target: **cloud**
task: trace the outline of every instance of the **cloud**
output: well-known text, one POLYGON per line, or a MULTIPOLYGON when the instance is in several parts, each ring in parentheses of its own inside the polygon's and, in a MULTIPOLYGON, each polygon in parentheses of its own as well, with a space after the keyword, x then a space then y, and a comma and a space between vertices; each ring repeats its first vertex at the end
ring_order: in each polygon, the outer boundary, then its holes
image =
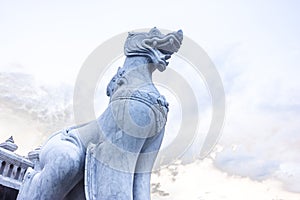
POLYGON ((72 124, 73 115, 72 112, 72 87, 69 86, 62 83, 55 87, 50 85, 42 85, 35 81, 35 78, 31 75, 20 72, 0 72, 0 120, 1 140, 5 140, 11 135, 13 135, 23 154, 25 154, 42 143, 47 137, 51 133, 69 125, 72 124), (25 136, 27 139, 23 140, 25 136))
POLYGON ((195 200, 211 200, 215 199, 222 200, 229 200, 241 199, 250 200, 255 199, 259 200, 272 199, 295 200, 300 198, 298 194, 285 191, 281 186, 281 184, 278 180, 270 179, 262 181, 258 181, 252 180, 246 177, 242 177, 237 175, 233 176, 223 172, 214 167, 213 160, 209 159, 205 159, 202 161, 196 161, 193 163, 185 165, 178 163, 163 169, 152 176, 152 198, 159 200, 180 200, 184 199, 195 200))
POLYGON ((295 192, 300 192, 300 186, 295 177, 299 177, 300 173, 296 168, 300 166, 299 147, 300 143, 298 132, 300 128, 299 121, 300 83, 298 79, 299 71, 295 49, 289 49, 284 45, 279 48, 273 38, 263 38, 266 45, 262 45, 253 38, 247 42, 243 42, 232 47, 224 48, 232 51, 215 55, 221 75, 224 81, 227 97, 227 113, 222 138, 219 144, 223 147, 223 151, 219 152, 216 157, 215 164, 218 168, 233 175, 247 176, 256 180, 264 180, 273 178, 277 178, 285 183, 285 187, 289 190, 295 192), (294 174, 290 176, 283 177, 287 174, 294 174), (235 151, 231 149, 235 145, 235 151))
MULTIPOLYGON (((35 82, 33 77, 23 74, 1 73, 0 90, 0 121, 1 139, 5 140, 10 134, 17 135, 16 143, 33 149, 43 139, 42 135, 55 129, 63 127, 71 122, 70 100, 72 96, 69 86, 61 85, 60 81, 66 79, 73 83, 80 66, 90 51, 103 41, 118 33, 139 27, 155 26, 172 29, 182 28, 185 34, 204 47, 215 63, 223 80, 227 96, 227 113, 222 136, 219 144, 223 147, 223 151, 218 152, 213 165, 229 174, 227 178, 221 179, 208 172, 204 165, 193 164, 180 167, 183 174, 179 185, 170 185, 169 195, 181 195, 182 199, 188 199, 184 194, 188 191, 192 199, 213 198, 198 191, 207 186, 205 182, 201 184, 201 180, 205 179, 210 181, 212 196, 222 192, 227 194, 228 199, 272 199, 281 198, 292 199, 292 197, 276 196, 277 191, 282 191, 276 186, 271 192, 267 189, 270 179, 277 178, 285 183, 287 189, 299 192, 299 152, 300 138, 299 134, 300 70, 298 61, 300 53, 299 44, 299 3, 294 1, 288 3, 283 1, 245 1, 241 2, 231 1, 221 2, 209 1, 185 1, 169 3, 153 2, 147 5, 150 10, 156 10, 160 14, 150 16, 145 13, 144 6, 138 2, 124 2, 117 8, 113 2, 87 4, 73 3, 71 10, 68 3, 54 2, 39 4, 29 2, 16 4, 8 1, 0 5, 0 23, 3 30, 0 34, 1 45, 0 49, 1 59, 0 67, 7 66, 3 71, 10 72, 11 63, 22 63, 23 65, 13 64, 18 72, 26 70, 39 77, 39 83, 35 82), (262 181, 261 184, 246 178, 235 178, 236 174, 262 181), (240 185, 244 185, 243 190, 237 191, 240 185), (49 84, 40 85, 43 79, 49 84), (111 10, 116 8, 116 12, 111 16, 111 10), (209 175, 201 174, 201 169, 209 175), (60 82, 52 88, 54 82, 60 82), (214 184, 219 185, 213 191, 214 184), (186 173, 184 168, 192 173, 186 173), (109 20, 102 20, 109 16, 109 20), (24 140, 24 134, 28 139, 24 140)), ((222 177, 222 171, 217 170, 213 171, 222 177)), ((213 196, 218 200, 226 197, 213 196)), ((162 183, 160 187, 168 187, 162 183)), ((199 144, 195 143, 195 150, 199 144)), ((204 119, 206 124, 209 119, 204 119)))
POLYGON ((216 158, 214 163, 216 167, 231 174, 233 174, 245 177, 249 177, 255 180, 263 180, 270 177, 279 167, 278 162, 270 159, 264 159, 257 156, 261 152, 254 152, 246 150, 244 146, 238 146, 234 148, 227 148, 217 154, 216 158))

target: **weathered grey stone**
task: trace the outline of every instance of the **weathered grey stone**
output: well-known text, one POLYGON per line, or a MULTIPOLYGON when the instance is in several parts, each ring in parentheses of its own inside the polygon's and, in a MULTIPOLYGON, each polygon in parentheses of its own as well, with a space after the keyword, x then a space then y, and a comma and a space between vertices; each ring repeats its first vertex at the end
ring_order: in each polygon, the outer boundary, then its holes
MULTIPOLYGON (((10 191, 7 189, 12 189, 16 191, 20 188, 25 172, 26 171, 28 167, 33 167, 33 163, 29 160, 13 152, 17 149, 17 145, 13 143, 15 142, 11 136, 10 138, 0 145, 0 184, 2 189, 5 190, 10 191)), ((0 196, 4 195, 5 191, 1 191, 0 196)))
POLYGON ((163 139, 165 125, 167 120, 168 104, 165 99, 157 90, 152 81, 152 74, 155 70, 164 71, 172 54, 179 49, 183 38, 182 31, 175 32, 164 35, 157 28, 153 28, 147 33, 130 33, 125 43, 124 52, 127 57, 123 66, 111 80, 107 87, 107 94, 110 98, 110 102, 104 113, 96 120, 86 124, 72 127, 53 134, 41 148, 38 163, 39 167, 29 170, 26 175, 18 197, 19 200, 36 199, 74 199, 103 200, 145 200, 150 199, 150 184, 151 170, 163 139), (81 194, 85 191, 85 196, 81 194))

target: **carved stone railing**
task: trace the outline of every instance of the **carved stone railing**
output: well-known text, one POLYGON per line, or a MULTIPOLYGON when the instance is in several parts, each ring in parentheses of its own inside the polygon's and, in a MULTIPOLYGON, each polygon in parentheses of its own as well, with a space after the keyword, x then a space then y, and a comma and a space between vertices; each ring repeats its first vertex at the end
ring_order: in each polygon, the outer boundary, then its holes
POLYGON ((15 198, 17 194, 20 187, 21 186, 24 175, 28 167, 32 167, 35 165, 30 160, 15 153, 13 152, 18 148, 16 144, 15 145, 12 137, 0 144, 0 196, 1 196, 5 199, 12 199, 15 195, 15 198))

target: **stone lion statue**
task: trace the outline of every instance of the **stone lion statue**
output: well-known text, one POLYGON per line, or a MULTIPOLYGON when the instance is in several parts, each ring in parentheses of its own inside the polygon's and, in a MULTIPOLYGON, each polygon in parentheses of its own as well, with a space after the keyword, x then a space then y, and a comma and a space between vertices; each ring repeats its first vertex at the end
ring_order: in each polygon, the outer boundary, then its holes
POLYGON ((111 99, 104 113, 95 120, 88 123, 67 128, 53 134, 41 148, 38 164, 32 169, 28 169, 18 196, 17 200, 57 200, 61 199, 114 200, 150 200, 150 182, 151 170, 163 139, 165 125, 167 120, 168 104, 165 98, 158 91, 152 81, 152 74, 155 70, 164 71, 172 54, 178 51, 184 38, 181 30, 167 34, 162 34, 156 27, 147 32, 130 32, 125 42, 124 51, 126 58, 123 66, 119 68, 107 87, 107 94, 111 99))

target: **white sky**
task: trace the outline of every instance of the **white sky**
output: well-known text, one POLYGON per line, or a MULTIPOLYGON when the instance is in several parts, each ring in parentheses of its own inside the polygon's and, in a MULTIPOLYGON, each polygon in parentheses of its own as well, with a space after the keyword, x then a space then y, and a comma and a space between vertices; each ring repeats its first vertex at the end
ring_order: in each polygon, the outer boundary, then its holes
MULTIPOLYGON (((257 194, 256 199, 300 199, 300 194, 291 192, 300 192, 300 153, 299 119, 300 103, 300 83, 299 78, 300 36, 300 1, 293 0, 239 1, 235 0, 219 1, 215 0, 209 1, 96 1, 0 1, 0 72, 17 72, 29 74, 34 78, 15 77, 0 83, 0 140, 2 141, 12 134, 16 135, 15 142, 27 150, 40 143, 41 138, 47 137, 39 130, 43 120, 38 117, 40 123, 35 123, 33 118, 27 119, 27 113, 16 114, 16 105, 23 109, 23 101, 39 104, 32 112, 41 114, 45 106, 48 113, 63 111, 68 105, 68 100, 60 100, 66 92, 60 88, 64 83, 71 90, 81 65, 90 53, 100 44, 111 37, 120 33, 140 28, 158 27, 173 30, 182 29, 185 35, 197 42, 209 55, 218 69, 224 83, 227 101, 226 116, 222 137, 219 144, 223 149, 216 154, 213 164, 198 163, 183 167, 181 177, 171 187, 166 175, 162 174, 161 179, 164 189, 169 191, 174 199, 184 199, 179 195, 191 194, 191 188, 205 183, 209 180, 193 180, 192 174, 196 174, 199 179, 207 177, 200 170, 205 170, 213 174, 210 181, 215 182, 222 180, 224 184, 218 184, 211 188, 199 187, 199 195, 206 199, 211 199, 203 194, 208 190, 215 195, 210 198, 223 199, 240 199, 244 191, 237 188, 251 187, 251 192, 257 194), (231 193, 224 191, 223 186, 228 183, 231 193), (34 95, 22 96, 32 90, 34 95), (49 98, 49 94, 58 96, 49 98), (225 177, 222 173, 229 173, 225 177)), ((53 121, 58 122, 60 116, 56 114, 53 121)), ((202 198, 191 195, 190 199, 202 198)))

